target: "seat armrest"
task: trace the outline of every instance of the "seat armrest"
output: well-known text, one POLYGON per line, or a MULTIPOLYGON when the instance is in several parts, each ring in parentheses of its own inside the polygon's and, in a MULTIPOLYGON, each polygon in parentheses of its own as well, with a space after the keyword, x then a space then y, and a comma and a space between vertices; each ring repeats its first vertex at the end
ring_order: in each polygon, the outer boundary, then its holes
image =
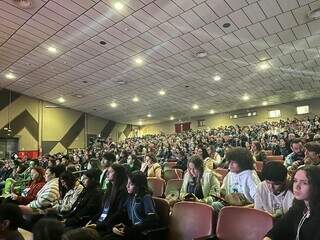
POLYGON ((146 237, 146 239, 159 240, 157 239, 161 240, 166 239, 167 234, 169 229, 168 227, 159 227, 157 228, 149 229, 142 231, 142 235, 146 237))
POLYGON ((195 240, 210 240, 208 239, 213 240, 217 240, 219 239, 215 236, 217 235, 206 235, 208 236, 203 236, 195 238, 192 239, 195 240))

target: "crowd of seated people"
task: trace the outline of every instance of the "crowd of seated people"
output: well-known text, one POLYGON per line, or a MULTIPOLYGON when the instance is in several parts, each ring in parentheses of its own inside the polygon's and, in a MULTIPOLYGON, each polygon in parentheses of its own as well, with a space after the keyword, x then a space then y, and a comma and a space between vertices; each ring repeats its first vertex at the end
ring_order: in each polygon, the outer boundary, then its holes
MULTIPOLYGON (((148 187, 148 179, 163 179, 168 163, 174 163, 171 168, 181 171, 184 175, 176 177, 182 182, 177 194, 163 196, 171 206, 180 201, 193 201, 208 204, 218 213, 223 207, 233 205, 259 209, 272 215, 275 220, 274 228, 268 232, 265 239, 291 239, 310 239, 309 231, 319 232, 315 223, 319 220, 320 184, 316 185, 320 179, 318 168, 320 161, 320 126, 318 116, 312 119, 294 120, 257 124, 250 126, 230 126, 213 129, 189 131, 177 134, 164 134, 130 138, 116 143, 110 138, 95 141, 86 149, 78 149, 66 154, 43 155, 37 159, 22 159, 16 158, 0 161, 0 185, 1 193, 0 222, 7 220, 7 224, 0 229, 0 239, 12 239, 6 236, 18 236, 13 239, 24 239, 17 230, 18 226, 34 232, 34 240, 45 226, 54 231, 54 225, 61 233, 57 239, 80 239, 85 235, 89 239, 140 239, 143 230, 160 227, 152 194, 148 187), (18 216, 14 220, 7 215, 11 210, 18 216), (276 161, 271 160, 270 156, 278 156, 276 161), (222 177, 221 170, 226 173, 222 177), (22 214, 23 219, 18 218, 22 214)), ((49 236, 44 239, 54 239, 49 236)))

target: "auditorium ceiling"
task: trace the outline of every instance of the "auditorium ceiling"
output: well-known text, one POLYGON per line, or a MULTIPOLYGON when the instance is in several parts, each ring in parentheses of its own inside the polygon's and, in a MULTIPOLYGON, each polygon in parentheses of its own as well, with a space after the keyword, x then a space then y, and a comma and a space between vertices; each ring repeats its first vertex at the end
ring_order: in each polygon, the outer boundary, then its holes
POLYGON ((320 35, 319 0, 124 0, 120 1, 104 0, 32 0, 30 7, 27 2, 21 2, 25 7, 17 6, 20 1, 2 0, 0 4, 0 88, 6 88, 33 97, 123 123, 144 124, 166 121, 171 117, 182 119, 209 114, 256 107, 312 98, 320 96, 320 35))

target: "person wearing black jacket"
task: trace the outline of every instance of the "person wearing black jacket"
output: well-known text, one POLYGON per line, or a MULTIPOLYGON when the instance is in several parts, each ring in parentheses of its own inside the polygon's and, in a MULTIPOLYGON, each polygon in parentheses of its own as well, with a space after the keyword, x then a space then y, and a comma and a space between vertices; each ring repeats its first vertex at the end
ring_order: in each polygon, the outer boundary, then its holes
POLYGON ((75 228, 85 226, 86 223, 90 221, 90 220, 94 216, 99 212, 102 201, 103 194, 99 186, 99 179, 101 171, 97 169, 90 169, 84 173, 82 181, 85 188, 84 189, 79 196, 77 200, 73 205, 70 212, 65 216, 66 220, 65 225, 68 228, 75 228))
POLYGON ((319 240, 320 238, 320 230, 319 226, 320 220, 320 168, 316 166, 302 166, 298 168, 293 180, 293 191, 295 199, 293 205, 289 210, 276 224, 268 233, 264 239, 265 240, 319 240))
POLYGON ((126 188, 127 180, 127 176, 125 167, 119 164, 114 164, 110 165, 112 166, 108 169, 107 175, 108 183, 102 206, 102 208, 98 214, 94 217, 86 227, 94 228, 98 231, 101 236, 103 236, 112 232, 112 227, 118 222, 121 215, 123 206, 127 199, 128 195, 126 188))

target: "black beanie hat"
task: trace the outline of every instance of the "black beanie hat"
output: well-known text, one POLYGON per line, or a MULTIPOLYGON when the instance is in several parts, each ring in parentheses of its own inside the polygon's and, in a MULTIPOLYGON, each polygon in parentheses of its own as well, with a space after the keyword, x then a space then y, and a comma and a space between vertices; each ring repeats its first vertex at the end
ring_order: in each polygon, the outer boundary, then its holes
POLYGON ((268 161, 264 166, 262 170, 262 175, 265 180, 267 180, 277 182, 284 182, 287 178, 287 170, 283 163, 279 161, 268 161))

